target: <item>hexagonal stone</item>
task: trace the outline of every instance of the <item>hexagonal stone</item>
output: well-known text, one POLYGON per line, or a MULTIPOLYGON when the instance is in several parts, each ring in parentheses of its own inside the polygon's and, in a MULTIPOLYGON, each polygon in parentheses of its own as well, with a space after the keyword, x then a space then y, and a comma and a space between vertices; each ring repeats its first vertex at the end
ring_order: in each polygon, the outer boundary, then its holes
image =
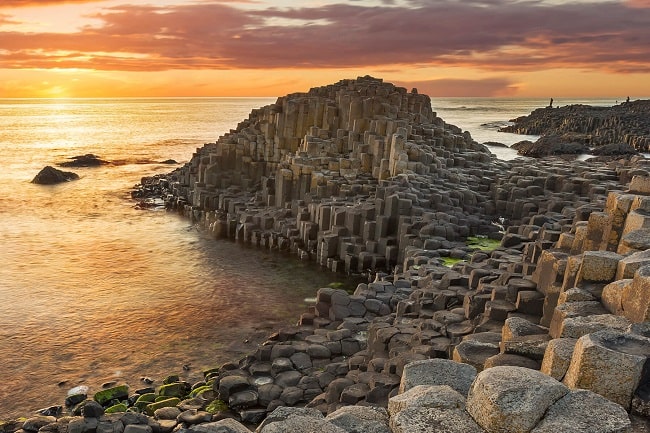
POLYGON ((583 336, 577 341, 569 368, 563 381, 568 386, 573 389, 578 388, 590 390, 599 394, 629 410, 633 394, 639 384, 645 363, 650 354, 650 339, 639 335, 610 330, 604 330, 583 336))
POLYGON ((547 408, 569 392, 568 388, 563 384, 540 372, 522 367, 499 366, 484 370, 478 374, 468 394, 466 406, 467 410, 480 426, 489 431, 508 433, 529 432, 543 416, 547 408))
POLYGON ((447 385, 419 385, 410 389, 403 393, 389 399, 388 404, 388 410, 391 416, 395 416, 401 411, 411 407, 426 408, 465 409, 465 397, 447 385))
POLYGON ((577 390, 569 393, 552 405, 547 411, 544 417, 530 433, 624 433, 629 431, 631 424, 628 414, 621 406, 610 401, 597 394, 587 390, 577 390))
POLYGON ((386 409, 377 407, 345 406, 329 414, 325 419, 331 423, 347 432, 382 433, 391 433, 388 423, 388 415, 386 409))
POLYGON ((633 280, 631 279, 621 279, 610 283, 603 288, 601 301, 603 305, 610 313, 618 315, 623 315, 622 296, 628 285, 632 284, 633 280))
POLYGON ((609 251, 587 251, 583 253, 582 263, 578 274, 577 287, 581 281, 590 282, 608 282, 613 280, 616 274, 618 263, 623 257, 616 253, 609 251))
POLYGON ((550 376, 559 381, 563 379, 570 364, 572 358, 575 345, 578 340, 571 338, 560 338, 549 341, 542 362, 540 370, 541 372, 550 376))
POLYGON ((637 270, 634 276, 632 283, 624 288, 621 300, 622 305, 625 316, 635 323, 641 323, 646 321, 650 321, 650 266, 644 266, 637 270))
POLYGON ((244 376, 236 375, 232 375, 230 376, 226 376, 221 378, 219 382, 219 394, 221 399, 226 400, 233 394, 247 389, 251 386, 250 385, 249 378, 244 376))
POLYGON ((454 348, 452 358, 455 361, 473 366, 478 371, 483 370, 485 361, 500 352, 499 346, 491 343, 485 343, 473 340, 463 341, 454 348))
POLYGON ((458 409, 432 408, 423 408, 415 407, 403 410, 390 419, 390 426, 393 433, 428 433, 432 432, 441 433, 486 433, 466 411, 458 409))
POLYGON ((466 395, 477 373, 476 368, 470 365, 457 362, 450 360, 436 358, 432 359, 417 361, 407 364, 404 368, 401 379, 399 390, 400 394, 418 385, 447 385, 462 394, 466 395))
POLYGON ((571 317, 566 318, 561 324, 559 334, 559 338, 579 338, 587 334, 605 329, 611 329, 623 331, 627 329, 631 324, 630 320, 625 317, 608 314, 571 317))

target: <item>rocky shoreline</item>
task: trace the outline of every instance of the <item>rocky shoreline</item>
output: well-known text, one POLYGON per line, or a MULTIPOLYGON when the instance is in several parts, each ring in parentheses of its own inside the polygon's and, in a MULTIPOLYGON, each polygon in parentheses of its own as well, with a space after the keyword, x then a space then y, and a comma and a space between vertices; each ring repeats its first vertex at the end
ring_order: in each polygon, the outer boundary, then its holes
POLYGON ((585 105, 569 105, 555 108, 549 107, 537 109, 528 115, 511 120, 513 124, 499 130, 504 132, 542 136, 534 143, 529 141, 517 143, 513 146, 522 156, 541 157, 555 155, 575 155, 589 153, 599 157, 622 157, 650 151, 650 100, 637 100, 625 102, 611 107, 600 107, 585 105))
POLYGON ((279 330, 247 357, 204 373, 204 381, 192 385, 170 375, 161 387, 132 390, 122 384, 89 397, 85 392, 72 393, 66 404, 34 417, 2 424, 2 432, 138 433, 201 432, 429 432, 641 432, 650 431, 650 164, 638 155, 609 161, 566 161, 552 158, 499 161, 467 133, 435 116, 429 98, 371 77, 362 77, 279 98, 275 104, 255 110, 235 130, 198 150, 189 163, 166 176, 145 179, 133 197, 144 202, 157 200, 196 221, 214 236, 292 253, 334 271, 375 273, 374 282, 359 285, 353 293, 326 287, 319 290, 315 305, 292 326, 279 330), (467 237, 500 240, 489 251, 466 244, 467 237))

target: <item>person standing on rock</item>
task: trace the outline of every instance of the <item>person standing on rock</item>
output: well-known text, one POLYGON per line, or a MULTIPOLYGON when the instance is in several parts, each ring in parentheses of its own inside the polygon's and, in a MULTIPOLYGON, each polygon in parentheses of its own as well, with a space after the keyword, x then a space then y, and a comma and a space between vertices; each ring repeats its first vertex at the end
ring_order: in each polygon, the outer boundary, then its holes
POLYGON ((552 107, 553 105, 553 98, 550 98, 550 100, 548 108, 554 108, 552 107))

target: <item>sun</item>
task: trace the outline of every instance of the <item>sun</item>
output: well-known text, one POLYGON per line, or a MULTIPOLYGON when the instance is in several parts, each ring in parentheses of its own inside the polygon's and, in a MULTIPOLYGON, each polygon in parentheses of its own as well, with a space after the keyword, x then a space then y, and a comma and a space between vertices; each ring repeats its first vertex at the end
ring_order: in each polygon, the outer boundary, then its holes
POLYGON ((69 93, 67 88, 61 85, 54 85, 48 82, 42 82, 41 84, 44 86, 40 92, 43 98, 69 98, 69 93))

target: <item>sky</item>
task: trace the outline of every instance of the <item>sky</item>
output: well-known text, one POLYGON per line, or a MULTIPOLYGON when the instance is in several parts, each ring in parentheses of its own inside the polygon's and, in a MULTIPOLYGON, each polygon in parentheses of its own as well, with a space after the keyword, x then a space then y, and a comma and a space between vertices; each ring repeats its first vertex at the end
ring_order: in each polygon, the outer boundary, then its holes
POLYGON ((0 0, 0 97, 172 97, 279 96, 367 74, 436 97, 473 96, 496 97, 650 97, 650 0, 164 0, 0 0))

